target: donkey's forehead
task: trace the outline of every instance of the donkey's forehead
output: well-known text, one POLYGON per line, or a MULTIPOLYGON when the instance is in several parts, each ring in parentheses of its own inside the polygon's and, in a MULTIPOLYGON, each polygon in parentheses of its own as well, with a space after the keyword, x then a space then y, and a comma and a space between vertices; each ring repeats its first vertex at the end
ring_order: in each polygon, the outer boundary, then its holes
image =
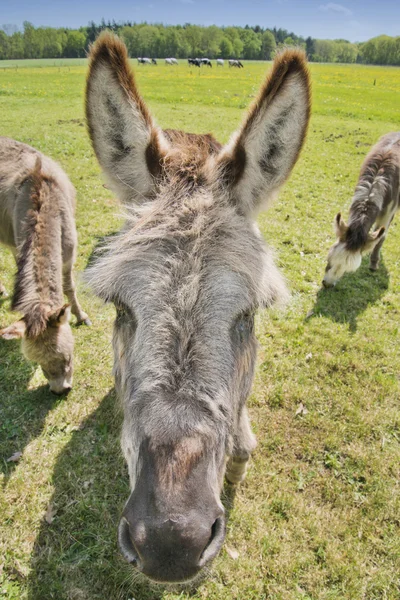
POLYGON ((152 264, 150 269, 141 261, 132 261, 122 273, 117 298, 113 298, 117 303, 119 299, 141 313, 148 314, 153 311, 166 309, 172 312, 175 308, 181 311, 204 310, 220 317, 227 313, 240 312, 256 306, 258 302, 257 294, 252 282, 245 274, 234 271, 228 265, 208 266, 190 271, 186 263, 178 264, 172 271, 161 262, 152 264))

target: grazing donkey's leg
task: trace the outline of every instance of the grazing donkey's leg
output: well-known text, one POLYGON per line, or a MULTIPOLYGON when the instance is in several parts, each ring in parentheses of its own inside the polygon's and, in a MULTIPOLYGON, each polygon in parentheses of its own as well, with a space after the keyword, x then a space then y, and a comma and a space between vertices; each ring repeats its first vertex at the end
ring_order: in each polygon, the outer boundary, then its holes
POLYGON ((381 227, 385 227, 385 232, 378 243, 376 244, 370 257, 370 261, 369 268, 371 271, 375 271, 378 269, 380 260, 380 251, 381 249, 387 234, 387 232, 392 221, 394 216, 394 211, 387 211, 387 213, 376 222, 375 231, 381 228, 381 227))
POLYGON ((229 458, 226 471, 226 479, 233 484, 242 482, 246 476, 247 464, 249 459, 256 446, 256 440, 251 430, 249 419, 246 407, 243 407, 239 420, 236 433, 234 437, 234 446, 232 456, 229 458))
POLYGON ((72 274, 73 262, 74 261, 70 260, 63 264, 63 290, 66 295, 71 306, 71 312, 76 316, 77 320, 77 324, 82 324, 91 325, 91 322, 88 316, 82 309, 79 303, 76 293, 76 286, 72 274))
MULTIPOLYGON (((9 297, 7 296, 9 296, 6 289, 4 285, 0 282, 0 298, 4 299, 9 297)), ((17 252, 15 247, 9 246, 9 248, 11 251, 13 255, 16 262, 17 262, 17 252)))

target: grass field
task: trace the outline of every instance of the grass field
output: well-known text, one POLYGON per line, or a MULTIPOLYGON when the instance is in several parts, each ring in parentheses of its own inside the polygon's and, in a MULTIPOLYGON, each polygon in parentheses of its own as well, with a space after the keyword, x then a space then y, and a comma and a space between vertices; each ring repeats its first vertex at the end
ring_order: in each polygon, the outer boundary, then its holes
MULTIPOLYGON (((0 459, 1 463, 0 530, 0 598, 11 600, 183 600, 187 598, 217 600, 400 600, 400 355, 399 332, 400 304, 400 220, 394 222, 385 243, 380 271, 369 273, 366 260, 356 274, 345 276, 333 291, 320 291, 326 253, 333 240, 333 217, 339 209, 346 214, 363 157, 381 134, 400 129, 400 69, 341 65, 312 65, 314 111, 305 148, 293 174, 273 207, 258 220, 267 241, 274 248, 293 295, 286 312, 259 313, 257 326, 260 349, 255 384, 249 402, 251 418, 259 442, 245 483, 235 490, 225 489, 225 501, 229 514, 227 542, 208 575, 196 590, 184 591, 152 587, 136 579, 117 551, 116 529, 122 505, 128 494, 128 475, 119 447, 120 416, 113 389, 110 339, 114 310, 96 300, 81 286, 81 302, 93 321, 93 328, 75 328, 75 388, 66 399, 49 394, 41 371, 22 359, 17 342, 0 343, 0 459), (15 451, 23 453, 18 462, 6 462, 15 451)), ((76 270, 82 272, 97 241, 120 226, 118 203, 104 187, 84 126, 83 99, 86 66, 38 66, 0 70, 0 134, 31 144, 61 162, 78 190, 77 224, 80 244, 76 270)), ((250 63, 238 72, 227 69, 192 70, 182 63, 179 67, 135 67, 140 88, 161 126, 197 132, 211 131, 224 142, 238 124, 245 108, 256 93, 268 64, 250 63)), ((15 268, 10 253, 0 248, 1 281, 11 290, 15 268)), ((13 322, 7 300, 0 307, 0 325, 13 322)))

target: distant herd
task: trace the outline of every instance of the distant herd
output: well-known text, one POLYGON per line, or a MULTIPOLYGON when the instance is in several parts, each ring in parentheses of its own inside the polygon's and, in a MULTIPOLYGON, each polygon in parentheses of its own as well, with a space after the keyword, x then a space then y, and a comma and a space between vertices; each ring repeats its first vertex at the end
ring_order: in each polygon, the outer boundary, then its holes
MULTIPOLYGON (((205 66, 212 67, 212 61, 208 58, 188 58, 187 61, 189 66, 194 66, 198 67, 205 66)), ((149 65, 157 65, 157 59, 153 58, 142 57, 138 57, 137 60, 138 64, 149 65)), ((239 60, 235 59, 229 59, 228 62, 229 67, 244 68, 243 64, 239 60)), ((170 66, 174 65, 176 66, 179 64, 177 58, 165 58, 165 64, 170 66)), ((224 59, 216 59, 216 63, 217 67, 223 67, 225 63, 224 59)))
MULTIPOLYGON (((166 583, 192 580, 218 553, 225 538, 225 512, 220 495, 224 476, 232 485, 244 480, 248 460, 256 444, 245 406, 252 385, 256 355, 254 312, 287 297, 286 285, 256 224, 256 214, 265 209, 292 172, 305 141, 311 108, 310 77, 303 51, 288 49, 279 53, 246 118, 228 144, 222 146, 214 137, 160 129, 139 93, 124 44, 110 33, 102 33, 91 49, 86 90, 86 118, 92 146, 109 186, 127 210, 127 222, 86 271, 85 280, 100 298, 115 305, 116 314, 113 337, 115 389, 124 407, 122 447, 129 471, 131 492, 122 513, 118 529, 119 548, 126 560, 152 580, 166 583)), ((69 321, 71 311, 78 323, 91 324, 77 299, 72 271, 77 245, 74 215, 75 191, 63 169, 36 149, 8 138, 0 138, 0 241, 10 247, 18 264, 11 308, 21 313, 21 319, 0 331, 4 339, 21 338, 26 357, 40 364, 53 392, 62 393, 71 389, 73 372, 73 336, 69 321)), ((345 273, 357 270, 365 253, 371 253, 370 269, 378 269, 380 251, 391 222, 399 207, 400 131, 383 136, 364 160, 346 224, 339 212, 335 219, 337 240, 330 250, 322 285, 332 287, 345 273)), ((189 66, 211 65, 209 58, 189 59, 189 66)), ((240 61, 231 60, 228 66, 242 68, 240 61)), ((155 59, 139 58, 141 64, 155 63, 155 59)), ((176 59, 166 58, 166 65, 177 65, 176 59)), ((7 295, 0 283, 0 294, 7 295)))

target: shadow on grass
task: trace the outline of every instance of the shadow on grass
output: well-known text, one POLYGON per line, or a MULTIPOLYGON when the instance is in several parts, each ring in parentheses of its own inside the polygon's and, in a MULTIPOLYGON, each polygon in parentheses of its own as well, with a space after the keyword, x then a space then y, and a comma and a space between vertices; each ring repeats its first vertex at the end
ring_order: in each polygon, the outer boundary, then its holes
POLYGON ((6 485, 17 463, 7 461, 15 452, 23 452, 28 443, 37 437, 42 431, 47 414, 56 404, 63 401, 63 397, 58 397, 51 393, 47 384, 33 390, 28 390, 27 386, 36 369, 35 365, 26 361, 20 350, 20 342, 0 339, 0 454, 1 472, 5 475, 3 485, 6 485))
POLYGON ((27 581, 28 600, 54 599, 59 600, 113 600, 133 598, 144 600, 156 600, 162 597, 163 592, 156 589, 149 583, 138 578, 131 567, 122 559, 117 546, 117 527, 123 506, 129 495, 129 482, 128 475, 120 449, 120 439, 121 419, 116 410, 117 400, 113 389, 103 399, 97 410, 85 420, 58 457, 53 474, 54 493, 50 502, 57 514, 50 525, 43 519, 34 547, 31 563, 31 571, 27 581))
MULTIPOLYGON (((117 527, 124 504, 129 495, 129 484, 128 473, 120 449, 121 416, 116 408, 118 402, 113 389, 103 399, 97 410, 85 420, 58 457, 53 474, 54 493, 50 502, 56 514, 51 525, 43 519, 35 544, 31 561, 31 571, 27 581, 27 600, 55 599, 60 600, 161 600, 168 591, 183 593, 184 597, 195 595, 198 587, 204 583, 204 577, 188 586, 165 586, 153 584, 138 574, 122 558, 117 547, 117 527)), ((234 486, 225 484, 223 499, 228 515, 232 509, 236 490, 234 486)))
POLYGON ((328 317, 333 321, 339 323, 348 323, 351 332, 357 331, 357 318, 361 314, 369 307, 379 301, 388 288, 389 282, 389 274, 382 259, 378 271, 372 272, 368 269, 369 261, 369 257, 364 257, 362 264, 355 273, 347 274, 340 280, 334 288, 327 289, 321 288, 319 291, 309 319, 318 316, 328 317))

